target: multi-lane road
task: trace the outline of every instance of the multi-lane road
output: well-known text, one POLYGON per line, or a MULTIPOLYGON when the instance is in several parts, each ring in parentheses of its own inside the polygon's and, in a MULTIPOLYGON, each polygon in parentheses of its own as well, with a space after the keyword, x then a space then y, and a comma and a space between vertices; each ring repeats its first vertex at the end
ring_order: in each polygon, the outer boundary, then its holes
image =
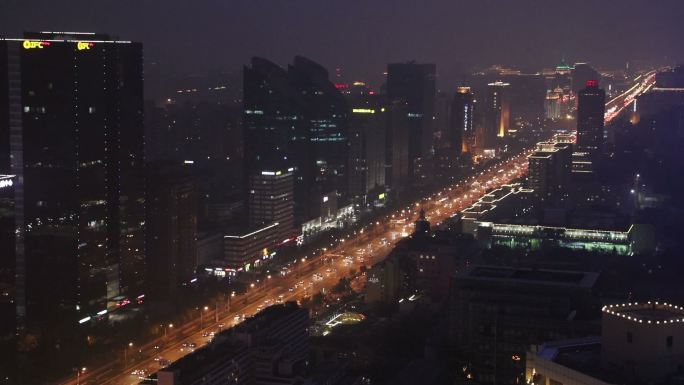
POLYGON ((361 265, 370 266, 384 258, 397 242, 409 234, 420 209, 425 209, 431 222, 437 224, 472 204, 488 189, 505 184, 524 175, 527 165, 526 154, 522 154, 498 163, 471 177, 401 209, 377 221, 342 239, 319 255, 298 261, 291 266, 287 275, 275 274, 250 288, 246 294, 231 296, 229 310, 222 312, 216 318, 216 310, 210 306, 198 310, 198 319, 181 327, 165 325, 166 335, 143 346, 128 346, 128 342, 122 341, 120 350, 112 353, 117 357, 123 357, 125 350, 129 361, 136 357, 140 360, 124 367, 120 359, 106 367, 91 371, 87 370, 62 383, 66 385, 85 384, 137 384, 141 373, 152 373, 160 369, 160 362, 175 361, 193 350, 202 346, 210 340, 211 334, 232 326, 271 304, 284 301, 299 300, 309 297, 325 288, 329 289, 344 276, 349 276, 352 270, 358 271, 361 265))
MULTIPOLYGON (((121 384, 130 385, 139 383, 142 376, 158 371, 163 363, 174 361, 209 342, 212 334, 236 324, 259 311, 266 306, 283 301, 298 300, 309 297, 325 288, 330 289, 342 276, 349 276, 352 270, 358 270, 361 265, 370 266, 384 258, 397 242, 412 232, 412 227, 420 208, 425 209, 432 224, 438 224, 469 206, 487 191, 518 179, 526 173, 528 151, 494 165, 458 183, 400 209, 350 235, 338 240, 328 249, 315 256, 301 259, 291 266, 287 275, 274 274, 261 282, 256 282, 245 294, 231 296, 228 309, 221 311, 210 306, 198 310, 198 318, 193 322, 180 326, 165 325, 165 336, 141 346, 129 346, 128 342, 122 341, 120 351, 113 352, 113 357, 126 357, 136 361, 125 366, 120 359, 114 359, 110 365, 93 370, 78 371, 70 380, 62 381, 61 385, 92 384, 121 384)), ((610 121, 631 104, 637 96, 651 88, 655 79, 655 72, 649 72, 635 79, 635 85, 606 104, 606 122, 610 121)))

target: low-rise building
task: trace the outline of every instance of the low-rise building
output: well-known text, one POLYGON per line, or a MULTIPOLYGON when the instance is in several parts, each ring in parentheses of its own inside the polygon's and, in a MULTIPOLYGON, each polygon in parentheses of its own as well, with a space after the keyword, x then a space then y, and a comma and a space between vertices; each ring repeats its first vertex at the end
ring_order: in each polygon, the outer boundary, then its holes
POLYGON ((646 384, 662 384, 681 383, 684 373, 684 307, 654 301, 645 303, 632 303, 604 306, 603 311, 601 336, 549 342, 533 347, 527 356, 526 369, 526 380, 527 384, 542 385, 556 384, 569 385, 646 384))

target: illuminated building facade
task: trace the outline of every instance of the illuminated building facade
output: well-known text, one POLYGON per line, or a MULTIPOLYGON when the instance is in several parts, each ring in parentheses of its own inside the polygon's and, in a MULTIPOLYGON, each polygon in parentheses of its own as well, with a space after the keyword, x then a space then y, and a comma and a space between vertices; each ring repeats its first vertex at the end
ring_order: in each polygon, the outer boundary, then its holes
POLYGON ((293 168, 286 170, 266 170, 254 175, 250 175, 249 184, 248 211, 248 221, 250 226, 255 228, 278 222, 278 240, 282 241, 289 238, 293 235, 294 223, 294 208, 293 197, 294 185, 293 168))
POLYGON ((461 153, 470 152, 474 141, 474 98, 470 87, 458 87, 453 99, 451 111, 451 120, 449 138, 452 150, 461 153))
POLYGON ((493 83, 488 84, 485 96, 484 109, 484 117, 485 121, 484 132, 484 148, 495 148, 497 143, 497 138, 502 138, 506 136, 510 128, 511 121, 510 100, 510 84, 498 81, 493 83))
POLYGON ((249 229, 245 231, 239 231, 231 232, 224 236, 224 259, 226 263, 226 272, 230 275, 234 275, 243 271, 248 271, 252 268, 259 265, 265 260, 271 259, 275 255, 272 248, 278 244, 280 232, 278 228, 279 223, 272 223, 265 226, 254 229, 249 229))
POLYGON ((433 134, 434 130, 433 119, 435 112, 436 82, 436 64, 419 64, 411 62, 389 64, 387 71, 387 95, 390 102, 405 103, 408 122, 408 158, 409 162, 408 169, 409 180, 415 184, 425 183, 432 178, 433 134))
POLYGON ((550 247, 560 247, 602 253, 621 255, 652 252, 654 248, 652 228, 648 225, 636 224, 627 224, 623 227, 618 225, 596 229, 579 226, 569 227, 547 225, 525 216, 534 211, 536 198, 535 191, 514 184, 501 187, 490 192, 462 212, 463 233, 473 234, 479 241, 489 246, 498 245, 516 249, 537 250, 550 247), (502 223, 501 218, 512 218, 517 216, 519 223, 502 223))
POLYGON ((549 90, 546 95, 544 109, 545 107, 545 115, 546 119, 553 120, 557 120, 562 118, 561 108, 562 96, 560 93, 553 91, 549 90))
POLYGON ((528 156, 529 171, 528 178, 528 186, 535 191, 535 195, 540 199, 541 203, 547 206, 559 206, 565 199, 570 178, 572 162, 572 145, 565 143, 558 143, 550 141, 538 143, 536 151, 532 155, 528 156))
POLYGON ((57 319, 68 323, 97 314, 107 314, 108 300, 122 294, 136 293, 141 289, 144 267, 143 79, 141 44, 114 40, 105 35, 85 33, 42 32, 28 33, 21 39, 0 39, 0 90, 6 91, 0 98, 0 173, 15 175, 15 248, 12 254, 17 268, 16 309, 19 326, 57 319))

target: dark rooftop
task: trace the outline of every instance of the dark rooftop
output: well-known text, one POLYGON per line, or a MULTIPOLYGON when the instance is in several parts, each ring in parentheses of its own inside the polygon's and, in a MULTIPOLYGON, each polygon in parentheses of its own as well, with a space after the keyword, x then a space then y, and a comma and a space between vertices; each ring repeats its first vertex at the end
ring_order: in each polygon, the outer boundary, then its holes
POLYGON ((598 277, 598 273, 573 271, 520 268, 475 265, 458 276, 478 279, 493 280, 526 283, 537 283, 551 285, 593 287, 598 277))

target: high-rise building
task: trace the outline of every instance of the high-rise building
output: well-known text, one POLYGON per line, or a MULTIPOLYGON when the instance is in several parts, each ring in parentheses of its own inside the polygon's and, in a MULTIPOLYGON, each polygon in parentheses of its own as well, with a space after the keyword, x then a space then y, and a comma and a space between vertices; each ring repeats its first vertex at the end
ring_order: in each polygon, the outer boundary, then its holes
POLYGON ((148 291, 154 298, 167 299, 181 286, 190 282, 194 275, 198 265, 197 248, 197 230, 198 196, 196 184, 184 165, 169 163, 152 163, 148 167, 146 206, 147 214, 146 229, 147 283, 148 291))
POLYGON ((347 132, 346 128, 347 108, 344 98, 329 79, 327 71, 319 65, 305 58, 297 56, 287 70, 264 59, 253 58, 251 67, 244 67, 244 86, 243 115, 245 150, 245 182, 252 174, 271 169, 294 169, 295 187, 294 198, 296 219, 300 222, 319 216, 318 203, 324 194, 334 191, 345 196, 347 184, 346 167, 348 159, 347 132))
POLYGON ((365 197, 371 192, 384 190, 385 182, 385 153, 386 131, 386 110, 381 96, 372 91, 361 82, 355 82, 346 96, 350 107, 348 128, 349 146, 349 194, 351 198, 361 199, 365 197))
POLYGON ((594 156, 599 153, 602 149, 605 138, 605 125, 604 121, 606 96, 604 90, 600 89, 597 80, 587 80, 585 88, 578 92, 577 111, 577 147, 579 152, 585 152, 594 156))
POLYGON ((3 256, 0 260, 0 338, 9 339, 15 334, 16 319, 15 318, 15 298, 18 294, 15 290, 15 277, 24 277, 25 273, 23 270, 16 270, 16 259, 12 258, 15 254, 15 249, 16 245, 15 238, 15 224, 16 218, 14 214, 15 208, 14 176, 8 175, 0 175, 0 255, 3 256))
POLYGON ((2 258, 14 258, 16 273, 16 308, 19 326, 52 322, 56 319, 68 323, 106 312, 109 300, 123 293, 135 293, 142 285, 144 258, 143 81, 141 44, 113 39, 106 35, 87 33, 42 32, 25 34, 24 38, 0 40, 0 173, 14 175, 14 251, 2 258))
POLYGON ((550 141, 538 143, 536 150, 533 154, 528 157, 529 169, 528 183, 530 188, 534 190, 537 197, 545 205, 558 205, 564 200, 567 190, 571 172, 572 158, 572 149, 570 144, 550 141))
POLYGON ((311 149, 313 151, 315 172, 314 189, 317 193, 314 202, 320 202, 322 196, 334 191, 346 201, 348 151, 347 122, 348 106, 343 96, 329 79, 328 71, 319 64, 300 56, 295 56, 293 64, 288 67, 288 73, 295 89, 304 103, 300 107, 309 130, 311 149))
POLYGON ((409 161, 409 177, 412 183, 421 184, 431 179, 431 175, 433 148, 433 120, 435 108, 436 82, 436 64, 419 64, 411 62, 409 63, 397 63, 388 65, 387 85, 387 95, 390 102, 404 102, 406 107, 409 127, 408 155, 409 161))
POLYGON ((511 113, 510 112, 510 84, 499 81, 488 84, 486 93, 483 113, 485 121, 484 130, 484 148, 492 148, 496 147, 497 138, 502 138, 506 136, 510 128, 511 113))
POLYGON ((388 103, 387 112, 386 162, 387 166, 386 171, 386 184, 394 190, 399 190, 406 187, 410 181, 410 177, 409 170, 410 166, 409 151, 409 123, 407 115, 406 103, 399 101, 388 103))
POLYGON ((576 63, 571 71, 572 83, 572 92, 577 93, 584 88, 588 81, 593 80, 600 81, 600 75, 590 64, 586 63, 576 63))
POLYGON ((452 151, 458 154, 471 151, 474 141, 474 98, 470 87, 458 87, 453 100, 451 111, 449 139, 452 151))
POLYGON ((561 101, 562 103, 561 94, 558 92, 549 90, 546 95, 544 107, 545 111, 545 118, 552 120, 557 120, 562 117, 561 112, 561 101))
POLYGON ((256 228, 260 226, 278 223, 278 239, 282 241, 292 236, 294 227, 294 210, 293 195, 294 187, 293 168, 286 170, 264 170, 257 174, 250 176, 249 183, 248 213, 249 223, 250 227, 256 228))

